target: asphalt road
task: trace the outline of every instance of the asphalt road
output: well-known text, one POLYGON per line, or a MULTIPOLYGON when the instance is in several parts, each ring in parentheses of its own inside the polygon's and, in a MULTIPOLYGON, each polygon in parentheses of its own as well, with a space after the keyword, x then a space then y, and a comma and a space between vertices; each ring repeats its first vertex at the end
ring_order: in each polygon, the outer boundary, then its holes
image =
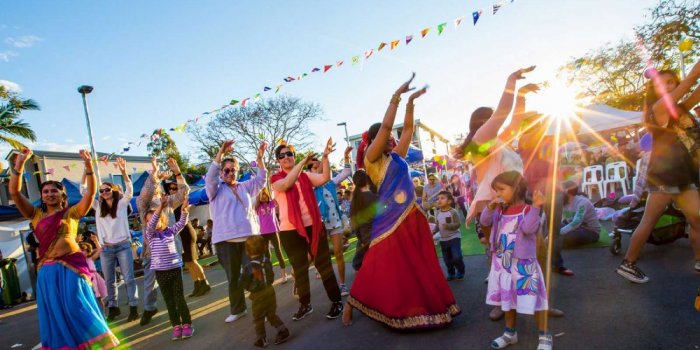
MULTIPOLYGON (((565 264, 577 273, 572 277, 553 276, 550 305, 566 311, 565 318, 550 318, 551 331, 555 334, 554 347, 558 349, 700 349, 700 313, 693 308, 693 301, 700 283, 700 274, 694 272, 692 265, 693 256, 687 239, 663 246, 647 246, 638 265, 652 278, 647 285, 635 285, 617 276, 613 271, 622 258, 613 256, 604 248, 564 251, 565 264)), ((467 279, 449 283, 463 312, 448 329, 411 333, 393 331, 355 311, 354 324, 345 328, 339 319, 329 321, 324 317, 330 305, 320 282, 312 277, 312 302, 315 312, 302 321, 294 322, 290 319, 299 304, 292 297, 292 282, 276 285, 278 313, 292 333, 292 338, 285 344, 269 347, 283 349, 466 349, 487 349, 492 339, 501 334, 504 323, 488 320, 489 307, 484 303, 486 287, 483 281, 489 270, 484 256, 465 257, 467 279)), ((141 349, 252 349, 255 336, 251 314, 232 324, 223 323, 228 313, 227 286, 223 270, 215 266, 205 271, 214 288, 209 295, 189 300, 195 331, 193 339, 170 342, 170 328, 162 299, 159 294, 159 312, 149 325, 142 327, 137 322, 125 323, 127 307, 122 305, 123 318, 115 323, 114 331, 122 342, 122 348, 141 349)), ((39 341, 37 314, 33 304, 25 304, 0 313, 0 349, 32 349, 39 341)), ((522 316, 518 318, 519 343, 509 349, 536 349, 537 333, 533 317, 522 316)), ((185 275, 185 292, 189 293, 193 285, 185 275)), ((268 324, 268 338, 274 339, 274 330, 268 324)))

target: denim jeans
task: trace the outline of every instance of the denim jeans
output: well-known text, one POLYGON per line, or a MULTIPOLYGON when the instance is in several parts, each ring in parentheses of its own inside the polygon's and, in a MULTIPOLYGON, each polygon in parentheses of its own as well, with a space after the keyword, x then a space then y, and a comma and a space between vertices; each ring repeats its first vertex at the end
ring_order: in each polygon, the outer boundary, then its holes
POLYGON ((158 286, 156 280, 156 276, 155 271, 150 268, 151 261, 151 257, 145 257, 142 259, 144 271, 144 286, 143 290, 144 296, 144 310, 149 311, 156 310, 157 294, 157 290, 158 286))
POLYGON ((128 240, 120 244, 112 246, 104 245, 100 258, 103 272, 105 277, 108 295, 107 307, 118 307, 118 290, 116 280, 116 273, 115 269, 118 263, 124 280, 126 285, 129 306, 138 306, 138 293, 134 275, 133 258, 130 241, 128 240))
POLYGON ((444 262, 447 268, 448 276, 455 276, 455 269, 457 274, 464 275, 465 271, 465 267, 462 254, 461 247, 461 238, 456 238, 446 241, 440 241, 441 248, 444 262))

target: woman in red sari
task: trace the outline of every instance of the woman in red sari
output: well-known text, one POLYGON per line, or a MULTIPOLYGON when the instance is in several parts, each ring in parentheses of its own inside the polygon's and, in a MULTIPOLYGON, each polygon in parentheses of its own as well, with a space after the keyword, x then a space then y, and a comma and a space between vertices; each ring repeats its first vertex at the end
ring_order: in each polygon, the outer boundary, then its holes
POLYGON ((358 155, 370 178, 377 188, 379 200, 377 213, 373 220, 370 247, 365 255, 361 269, 357 272, 343 316, 344 324, 351 325, 352 308, 356 308, 369 317, 392 328, 403 330, 447 327, 460 310, 441 270, 426 217, 417 204, 415 193, 405 159, 413 134, 413 101, 426 92, 427 87, 417 91, 409 97, 401 138, 396 145, 391 134, 401 94, 414 89, 410 87, 412 79, 403 84, 393 96, 385 114, 383 122, 372 125, 363 140, 367 145, 365 150, 361 144, 358 155))
POLYGON ((21 185, 20 176, 23 172, 25 163, 33 153, 28 149, 24 149, 17 157, 11 171, 9 190, 11 196, 21 214, 32 221, 39 244, 39 256, 36 295, 40 334, 42 349, 103 349, 116 347, 120 343, 107 326, 90 285, 90 272, 86 258, 82 253, 76 241, 77 230, 79 221, 90 209, 96 193, 96 181, 92 168, 92 161, 89 153, 81 149, 80 154, 85 164, 88 188, 79 203, 68 207, 66 192, 61 182, 47 181, 41 184, 41 206, 35 208, 21 193, 21 185))

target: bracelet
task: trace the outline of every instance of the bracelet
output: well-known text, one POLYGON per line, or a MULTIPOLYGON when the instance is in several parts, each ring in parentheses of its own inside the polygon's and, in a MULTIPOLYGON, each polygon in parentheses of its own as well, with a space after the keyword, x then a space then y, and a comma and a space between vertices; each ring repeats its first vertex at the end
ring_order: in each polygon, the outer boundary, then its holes
POLYGON ((21 172, 17 170, 13 167, 10 167, 10 170, 12 174, 17 175, 19 176, 21 173, 21 172))
POLYGON ((177 177, 183 175, 180 173, 176 173, 178 174, 174 174, 174 177, 177 177))
POLYGON ((410 102, 406 105, 406 109, 413 109, 414 107, 414 103, 413 105, 412 101, 408 101, 410 102))
POLYGON ((394 94, 391 99, 390 102, 390 104, 398 105, 400 103, 401 99, 400 95, 394 94))
POLYGON ((86 172, 85 174, 86 176, 90 176, 94 175, 94 172, 86 172))

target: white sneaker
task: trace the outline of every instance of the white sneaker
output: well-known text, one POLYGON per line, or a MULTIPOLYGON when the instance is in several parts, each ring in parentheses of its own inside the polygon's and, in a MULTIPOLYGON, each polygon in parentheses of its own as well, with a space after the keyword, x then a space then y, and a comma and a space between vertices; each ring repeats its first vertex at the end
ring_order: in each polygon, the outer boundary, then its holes
POLYGON ((234 322, 243 317, 247 315, 247 310, 244 311, 240 313, 235 315, 232 315, 234 314, 228 316, 225 320, 226 323, 229 323, 234 322))

